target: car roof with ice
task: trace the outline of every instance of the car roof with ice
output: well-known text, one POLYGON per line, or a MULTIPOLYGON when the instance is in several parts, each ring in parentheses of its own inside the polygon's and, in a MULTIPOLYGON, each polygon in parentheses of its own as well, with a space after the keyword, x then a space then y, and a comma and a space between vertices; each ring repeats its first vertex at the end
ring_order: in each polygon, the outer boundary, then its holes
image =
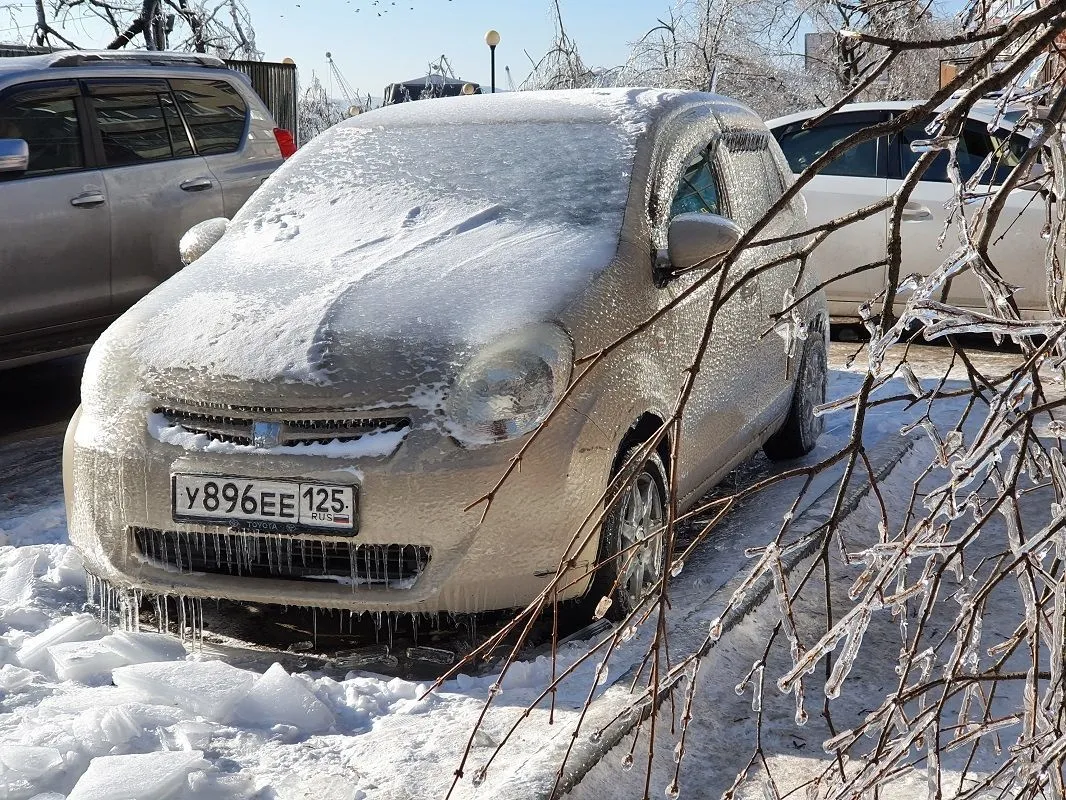
POLYGON ((564 122, 569 123, 611 123, 619 125, 637 136, 664 115, 694 105, 711 105, 721 111, 750 111, 736 101, 724 96, 701 92, 640 88, 606 89, 591 89, 513 92, 438 99, 395 104, 353 118, 344 124, 365 128, 455 124, 460 125, 564 122))

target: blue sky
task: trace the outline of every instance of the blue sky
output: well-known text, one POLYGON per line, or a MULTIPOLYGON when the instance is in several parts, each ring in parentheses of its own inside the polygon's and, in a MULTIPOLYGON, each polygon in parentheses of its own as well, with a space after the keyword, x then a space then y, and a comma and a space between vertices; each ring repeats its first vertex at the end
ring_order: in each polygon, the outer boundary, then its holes
MULTIPOLYGON (((502 35, 497 52, 497 86, 507 87, 504 67, 509 65, 517 83, 528 74, 531 65, 523 50, 538 59, 549 47, 554 33, 549 0, 376 0, 311 0, 245 0, 254 21, 258 44, 268 60, 295 59, 305 85, 314 71, 329 87, 329 70, 325 54, 328 50, 347 81, 365 96, 368 91, 379 101, 385 84, 426 74, 428 63, 446 54, 459 77, 488 85, 489 79, 489 54, 483 36, 492 27, 502 35)), ((562 0, 564 21, 587 63, 593 66, 614 66, 625 60, 628 43, 642 36, 668 9, 672 0, 562 0)), ((68 28, 71 38, 82 46, 105 43, 109 34, 99 26, 87 27, 79 18, 89 19, 83 10, 73 13, 68 28)), ((32 0, 0 0, 0 7, 15 5, 24 38, 33 25, 32 0)), ((0 10, 0 41, 18 41, 19 32, 0 10)), ((334 95, 340 97, 340 89, 334 84, 334 95)))
MULTIPOLYGON (((428 63, 445 53, 460 78, 489 84, 489 52, 483 37, 487 30, 494 27, 502 36, 497 52, 497 85, 506 88, 505 65, 509 65, 517 83, 528 74, 531 65, 523 50, 538 59, 550 46, 554 31, 548 0, 394 0, 333 0, 300 0, 298 8, 293 0, 246 0, 253 14, 259 45, 269 60, 295 59, 306 82, 313 69, 328 87, 329 73, 325 54, 328 50, 350 85, 379 99, 385 84, 426 74, 428 63)), ((624 61, 628 43, 642 35, 669 6, 669 0, 563 0, 564 23, 589 65, 608 66, 624 61)))

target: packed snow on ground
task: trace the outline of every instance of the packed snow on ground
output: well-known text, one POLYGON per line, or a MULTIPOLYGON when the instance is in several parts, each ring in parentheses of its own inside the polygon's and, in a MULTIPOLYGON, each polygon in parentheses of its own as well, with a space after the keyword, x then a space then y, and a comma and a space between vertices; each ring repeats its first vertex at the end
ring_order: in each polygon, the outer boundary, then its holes
MULTIPOLYGON (((141 631, 113 631, 86 610, 85 578, 78 555, 64 541, 57 477, 51 476, 12 494, 0 499, 0 611, 0 797, 15 800, 121 800, 305 798, 324 800, 443 797, 464 750, 471 748, 467 770, 455 797, 478 796, 472 778, 552 676, 552 663, 545 655, 513 665, 496 693, 496 676, 459 676, 426 697, 427 685, 355 670, 338 680, 313 671, 291 673, 276 663, 261 673, 229 664, 215 652, 188 647, 173 636, 141 631), (495 698, 476 737, 470 734, 490 692, 495 698)), ((555 725, 547 726, 547 709, 539 708, 517 730, 491 768, 486 785, 505 777, 520 796, 526 775, 532 783, 537 762, 537 754, 565 746, 588 692, 619 702, 626 690, 612 683, 639 661, 648 643, 643 631, 619 650, 598 686, 596 657, 577 669, 555 697, 555 725)), ((762 540, 779 522, 792 497, 781 489, 742 507, 676 580, 675 612, 681 616, 705 601, 744 565, 743 548, 762 540)), ((730 758, 742 752, 721 748, 734 715, 744 717, 743 702, 715 706, 731 694, 738 665, 751 654, 742 646, 705 676, 727 676, 728 692, 708 692, 704 718, 717 721, 703 747, 717 750, 715 766, 734 771, 730 758)), ((880 436, 893 436, 904 418, 899 408, 881 407, 871 420, 871 445, 880 436)), ((832 419, 813 459, 825 455, 842 442, 848 427, 845 416, 832 419)), ((831 393, 835 397, 858 388, 860 375, 837 370, 832 376, 831 393)), ((569 645, 559 652, 559 671, 580 656, 582 645, 569 645)), ((617 780, 615 769, 589 779, 592 787, 617 780)), ((818 738, 807 733, 806 753, 816 749, 818 738)), ((751 641, 758 640, 758 621, 753 622, 751 641)))

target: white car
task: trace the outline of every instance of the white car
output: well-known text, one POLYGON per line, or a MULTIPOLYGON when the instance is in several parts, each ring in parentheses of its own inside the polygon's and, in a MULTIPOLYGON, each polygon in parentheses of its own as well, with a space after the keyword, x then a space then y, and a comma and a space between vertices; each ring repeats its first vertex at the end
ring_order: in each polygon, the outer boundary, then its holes
MULTIPOLYGON (((898 135, 886 136, 856 145, 827 166, 804 187, 809 223, 814 226, 865 207, 895 192, 919 156, 909 147, 913 141, 931 138, 924 128, 928 120, 907 127, 898 135)), ((1046 242, 1040 234, 1046 223, 1046 204, 1030 184, 1009 194, 989 254, 1005 280, 1021 288, 1013 295, 1024 317, 1034 317, 1046 312, 1044 253, 1046 242)), ((901 277, 914 273, 927 275, 945 261, 958 242, 959 229, 956 220, 944 236, 948 202, 955 194, 947 175, 948 153, 941 153, 917 184, 903 212, 901 277)), ((837 142, 859 130, 884 121, 915 106, 915 101, 849 104, 815 127, 803 129, 803 123, 825 111, 820 108, 770 120, 767 124, 780 145, 793 172, 800 173, 837 142)), ((811 261, 824 279, 885 258, 890 217, 887 209, 832 233, 815 251, 811 261)), ((972 109, 960 139, 956 154, 963 179, 971 178, 990 152, 1001 151, 1000 163, 982 180, 993 186, 1002 182, 1029 145, 1022 135, 999 128, 988 132, 994 110, 972 109)), ((877 294, 885 284, 886 268, 877 268, 830 283, 825 287, 832 322, 856 322, 860 305, 877 294)), ((966 271, 950 283, 949 302, 975 311, 987 310, 979 281, 966 271)))

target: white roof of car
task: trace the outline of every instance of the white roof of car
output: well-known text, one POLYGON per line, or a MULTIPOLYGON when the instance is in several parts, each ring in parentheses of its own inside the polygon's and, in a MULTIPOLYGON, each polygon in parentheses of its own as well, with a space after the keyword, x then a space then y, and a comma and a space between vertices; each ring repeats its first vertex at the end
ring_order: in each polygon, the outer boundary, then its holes
MULTIPOLYGON (((918 100, 890 101, 856 103, 843 105, 835 114, 859 111, 906 111, 924 101, 918 100)), ((765 123, 769 129, 773 129, 815 117, 825 111, 827 107, 807 110, 769 120, 765 123)), ((968 115, 971 119, 989 123, 997 114, 997 102, 988 100, 979 100, 971 108, 968 115)), ((1004 127, 1012 127, 1004 119, 1004 127)), ((949 107, 949 103, 945 103, 941 108, 949 107)))
MULTIPOLYGON (((870 102, 847 104, 841 107, 836 113, 840 113, 860 111, 905 111, 922 101, 913 100, 911 101, 894 101, 870 102)), ((825 111, 828 107, 807 110, 769 120, 765 123, 770 129, 815 117, 825 111)))

